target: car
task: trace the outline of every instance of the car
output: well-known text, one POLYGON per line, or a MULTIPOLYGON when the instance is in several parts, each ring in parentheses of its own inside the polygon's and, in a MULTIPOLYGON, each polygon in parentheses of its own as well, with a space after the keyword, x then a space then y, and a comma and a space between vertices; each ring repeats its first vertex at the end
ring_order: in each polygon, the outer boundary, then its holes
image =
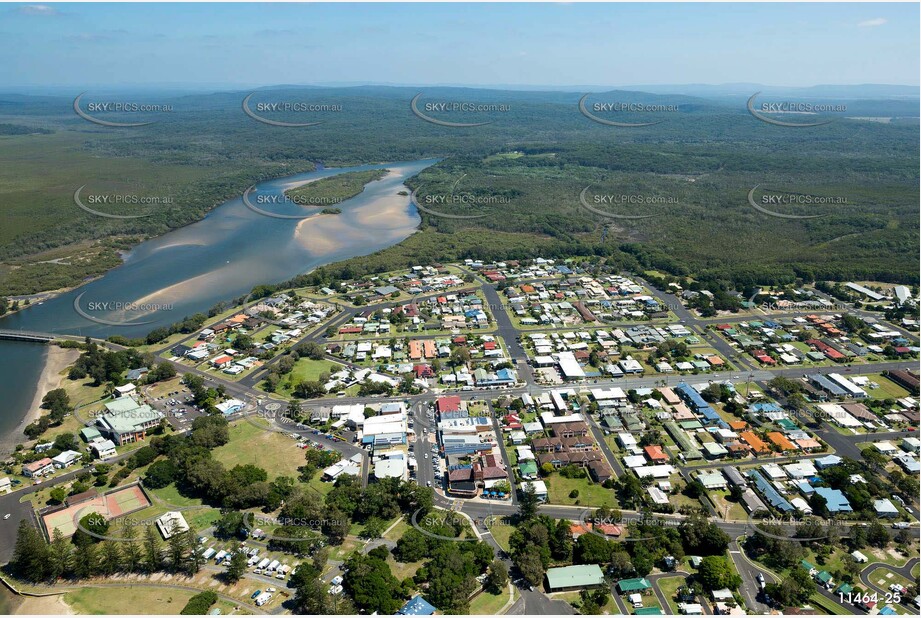
POLYGON ((429 454, 427 453, 425 453, 424 456, 425 459, 428 459, 429 458, 429 454))
POLYGON ((10 515, 12 514, 9 513, 5 514, 3 519, 6 520, 7 520, 12 516, 10 515))
POLYGON ((262 592, 262 591, 257 589, 251 596, 250 598, 253 599, 257 598, 262 592))
POLYGON ((266 587, 266 592, 271 593, 273 593, 277 591, 276 588, 272 587, 268 587, 267 589, 266 587))
POLYGON ((431 481, 427 481, 427 486, 430 487, 432 486, 432 482, 431 481))

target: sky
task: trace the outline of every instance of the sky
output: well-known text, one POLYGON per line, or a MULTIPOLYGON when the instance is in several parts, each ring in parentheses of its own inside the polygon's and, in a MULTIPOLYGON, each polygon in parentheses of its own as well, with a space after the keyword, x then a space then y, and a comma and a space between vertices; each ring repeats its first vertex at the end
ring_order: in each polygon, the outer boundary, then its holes
POLYGON ((0 88, 29 87, 184 85, 191 87, 350 83, 554 86, 579 85, 621 86, 628 85, 754 83, 778 86, 807 86, 819 84, 919 84, 919 7, 918 3, 704 4, 452 4, 137 4, 0 4, 0 88))

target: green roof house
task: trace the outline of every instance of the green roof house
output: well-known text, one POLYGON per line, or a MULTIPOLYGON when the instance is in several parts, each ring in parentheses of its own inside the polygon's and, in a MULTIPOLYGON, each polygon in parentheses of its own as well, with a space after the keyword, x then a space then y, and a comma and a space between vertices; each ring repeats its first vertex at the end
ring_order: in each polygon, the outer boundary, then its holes
POLYGON ((641 592, 651 588, 650 582, 645 578, 634 578, 621 580, 617 584, 617 586, 619 591, 624 594, 628 593, 641 592))
POLYGON ((575 565, 548 569, 546 576, 549 590, 552 592, 604 586, 605 582, 601 568, 596 563, 587 565, 575 565))

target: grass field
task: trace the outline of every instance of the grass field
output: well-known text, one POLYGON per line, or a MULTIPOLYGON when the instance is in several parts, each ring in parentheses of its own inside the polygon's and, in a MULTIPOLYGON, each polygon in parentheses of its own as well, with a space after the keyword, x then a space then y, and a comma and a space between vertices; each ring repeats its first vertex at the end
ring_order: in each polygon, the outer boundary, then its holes
POLYGON ((66 594, 63 599, 78 614, 144 614, 149 615, 178 614, 194 594, 190 591, 174 589, 131 585, 123 588, 115 587, 94 588, 86 587, 66 594))
POLYGON ((485 590, 470 602, 470 615, 496 615, 505 605, 508 601, 509 597, 508 591, 506 588, 502 593, 497 595, 485 590))
POLYGON ((615 508, 619 506, 612 490, 606 489, 599 484, 593 483, 589 478, 575 479, 565 478, 557 472, 545 479, 548 488, 549 502, 553 504, 599 506, 606 506, 615 508), (577 498, 570 498, 569 495, 572 490, 578 490, 579 494, 577 498))
POLYGON ((278 432, 266 431, 247 421, 237 421, 230 426, 230 438, 229 442, 213 451, 214 457, 229 469, 237 465, 253 464, 266 470, 270 480, 280 476, 298 477, 297 468, 305 463, 304 452, 298 448, 294 440, 278 432))
POLYGON ((506 551, 510 551, 510 545, 509 538, 516 528, 501 519, 496 519, 489 528, 489 529, 493 537, 500 546, 506 551))
POLYGON ((884 399, 889 398, 898 399, 909 396, 908 391, 880 374, 869 374, 870 381, 875 383, 879 386, 874 389, 867 389, 870 396, 876 399, 884 399))
POLYGON ((889 586, 894 583, 908 587, 912 586, 912 582, 906 578, 886 568, 881 567, 872 571, 868 576, 870 582, 884 590, 888 590, 889 586))
POLYGON ((420 567, 421 568, 425 562, 425 560, 408 563, 402 563, 395 560, 392 555, 388 555, 387 562, 394 576, 401 581, 408 577, 413 577, 420 567))
POLYGON ((278 386, 276 390, 277 395, 289 398, 292 396, 294 386, 302 381, 317 381, 322 373, 334 373, 344 368, 340 364, 324 360, 315 360, 307 358, 301 358, 295 364, 293 369, 278 386))
POLYGON ((668 613, 675 615, 679 615, 678 604, 676 597, 678 588, 685 584, 686 580, 684 576, 677 575, 673 577, 667 577, 659 579, 656 583, 668 603, 669 607, 668 613))

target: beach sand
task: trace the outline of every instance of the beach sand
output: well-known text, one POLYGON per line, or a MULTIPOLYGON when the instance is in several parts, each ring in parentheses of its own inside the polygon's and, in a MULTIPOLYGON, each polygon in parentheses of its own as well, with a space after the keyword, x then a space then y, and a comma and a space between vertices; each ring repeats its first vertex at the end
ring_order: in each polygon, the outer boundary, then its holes
POLYGON ((46 393, 60 386, 65 378, 63 371, 80 357, 80 350, 71 348, 61 348, 55 345, 49 345, 44 366, 37 385, 35 393, 27 414, 18 426, 4 438, 0 444, 4 450, 10 449, 17 444, 24 442, 26 438, 23 433, 24 428, 40 417, 45 411, 40 408, 42 400, 46 393))

